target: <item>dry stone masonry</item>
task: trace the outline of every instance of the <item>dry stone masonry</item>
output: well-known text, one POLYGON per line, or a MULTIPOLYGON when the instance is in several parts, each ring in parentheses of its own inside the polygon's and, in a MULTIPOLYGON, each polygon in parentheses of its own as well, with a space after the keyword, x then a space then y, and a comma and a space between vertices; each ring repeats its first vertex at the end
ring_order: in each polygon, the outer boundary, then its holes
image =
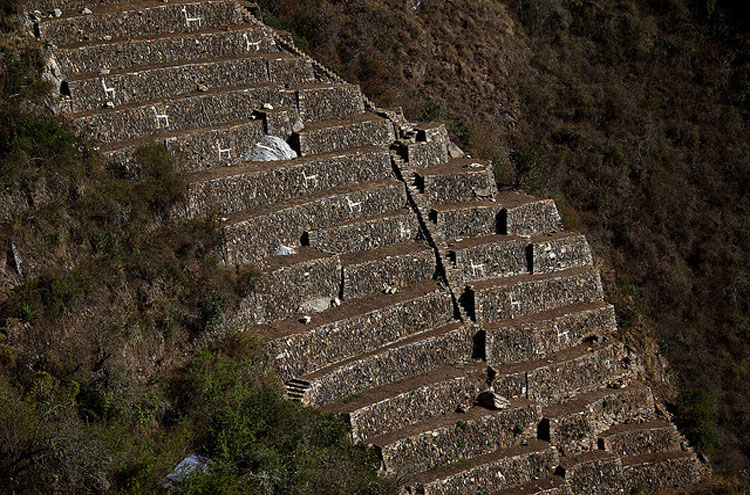
POLYGON ((353 440, 374 445, 381 454, 383 475, 404 479, 403 494, 495 494, 558 495, 644 493, 694 484, 709 475, 642 380, 639 359, 618 340, 614 309, 604 301, 600 277, 585 237, 565 232, 554 202, 495 187, 492 164, 463 155, 439 123, 409 123, 398 109, 379 109, 359 91, 295 48, 290 39, 261 24, 246 6, 234 0, 123 2, 116 0, 32 0, 28 6, 36 36, 50 47, 52 72, 60 75, 59 108, 80 132, 99 142, 107 166, 136 175, 133 153, 142 143, 162 142, 177 156, 189 190, 175 216, 197 217, 218 211, 224 224, 223 262, 230 266, 251 264, 261 277, 227 325, 252 326, 265 338, 270 365, 285 383, 289 398, 344 416, 351 423, 353 440), (276 143, 296 158, 277 160, 276 143))

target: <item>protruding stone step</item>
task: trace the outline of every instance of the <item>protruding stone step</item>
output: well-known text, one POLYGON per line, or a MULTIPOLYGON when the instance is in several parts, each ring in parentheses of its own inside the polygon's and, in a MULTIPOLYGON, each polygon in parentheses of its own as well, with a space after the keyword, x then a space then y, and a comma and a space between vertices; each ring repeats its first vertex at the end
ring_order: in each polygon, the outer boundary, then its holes
POLYGON ((623 493, 624 480, 621 460, 618 456, 598 450, 561 458, 556 473, 564 478, 572 495, 613 495, 623 493))
POLYGON ((349 397, 323 408, 327 412, 346 415, 352 428, 352 436, 355 442, 367 442, 377 436, 381 436, 431 418, 469 409, 486 385, 487 373, 485 365, 471 363, 463 366, 449 365, 442 366, 427 374, 380 387, 368 391, 362 395, 349 397))
POLYGON ((228 216, 225 228, 224 262, 230 265, 255 262, 274 254, 283 247, 300 247, 304 233, 360 218, 368 218, 399 209, 405 204, 406 198, 404 184, 394 180, 343 187, 323 193, 316 194, 302 199, 244 213, 228 216))
POLYGON ((269 340, 268 351, 274 369, 284 380, 312 373, 318 370, 449 323, 452 316, 451 296, 431 281, 426 281, 393 295, 380 295, 348 302, 316 314, 312 312, 305 313, 311 320, 308 325, 296 318, 273 323, 258 331, 269 340))
POLYGON ((342 256, 343 274, 343 289, 341 295, 343 299, 350 299, 399 290, 426 279, 434 278, 437 269, 435 261, 434 250, 425 243, 412 242, 395 244, 375 250, 354 253, 342 256))
POLYGON ((160 132, 183 131, 220 125, 225 123, 236 122, 251 116, 254 110, 268 104, 281 107, 283 95, 270 83, 261 83, 246 88, 217 91, 137 106, 125 106, 119 109, 93 112, 81 115, 72 122, 82 132, 101 143, 110 144, 120 141, 127 141, 153 135, 160 132))
POLYGON ((105 163, 108 167, 127 171, 138 167, 134 162, 135 153, 139 146, 149 143, 155 138, 165 143, 168 149, 177 155, 176 164, 180 173, 189 173, 244 162, 255 144, 265 135, 263 122, 258 120, 243 120, 222 125, 185 131, 159 132, 150 136, 126 143, 119 143, 103 148, 105 163))
POLYGON ((225 213, 232 213, 281 202, 349 185, 380 181, 392 178, 392 169, 388 152, 380 148, 365 147, 332 154, 311 156, 293 160, 245 163, 238 167, 216 169, 188 177, 187 210, 192 215, 205 213, 208 208, 215 208, 225 213))
POLYGON ((433 418, 383 436, 371 439, 371 443, 379 447, 384 467, 387 473, 409 474, 423 472, 466 459, 483 455, 518 445, 534 430, 540 418, 540 407, 529 401, 514 401, 508 408, 492 411, 479 407, 474 407, 465 413, 450 413, 444 416, 433 418))
POLYGON ((360 394, 367 390, 424 374, 446 364, 463 362, 470 359, 476 329, 455 323, 444 327, 421 334, 300 378, 311 382, 311 386, 306 393, 303 402, 309 405, 323 405, 356 394, 360 394))
POLYGON ((685 486, 701 482, 706 476, 706 469, 699 461, 697 457, 693 452, 685 451, 666 452, 622 458, 622 467, 627 488, 633 493, 637 493, 637 490, 655 490, 685 486))
POLYGON ((551 442, 566 451, 590 450, 594 448, 597 436, 617 423, 642 423, 655 420, 656 414, 653 394, 649 388, 639 382, 634 382, 623 388, 602 388, 579 395, 570 401, 548 407, 544 412, 544 419, 540 425, 539 432, 540 438, 551 442))
POLYGON ((482 326, 485 331, 485 358, 490 366, 518 363, 545 358, 549 355, 580 344, 585 341, 594 342, 613 335, 617 331, 614 307, 602 302, 596 302, 562 307, 553 311, 533 314, 519 319, 505 322, 489 322, 482 326))
POLYGON ((490 493, 504 489, 521 486, 549 476, 558 462, 559 457, 556 450, 547 443, 539 441, 529 441, 527 445, 518 446, 455 463, 421 475, 416 478, 406 492, 410 495, 457 495, 490 493))
POLYGON ((306 122, 323 121, 346 118, 347 116, 360 114, 365 111, 365 107, 363 97, 359 87, 355 85, 347 84, 312 83, 289 88, 298 109, 300 117, 306 122))
POLYGON ((681 449, 681 440, 675 426, 662 420, 656 420, 645 423, 618 424, 601 434, 598 443, 600 449, 625 457, 632 456, 638 456, 666 452, 677 451, 681 449))
POLYGON ((442 230, 447 240, 461 240, 472 237, 485 236, 498 233, 498 216, 500 209, 498 205, 491 201, 478 200, 469 203, 449 204, 433 206, 429 214, 430 220, 442 230))
POLYGON ((199 2, 189 2, 165 5, 151 4, 140 9, 112 12, 105 9, 96 9, 91 15, 67 15, 59 18, 45 19, 38 23, 38 34, 40 38, 58 45, 66 45, 88 41, 108 41, 114 39, 135 38, 153 35, 195 31, 211 27, 216 28, 240 23, 242 19, 241 13, 234 2, 227 0, 208 0, 199 2))
POLYGON ((273 37, 266 31, 254 26, 241 25, 227 30, 210 29, 188 34, 170 34, 144 39, 129 39, 116 42, 96 43, 86 43, 79 46, 55 49, 55 59, 63 74, 68 77, 105 75, 104 72, 113 71, 137 70, 144 67, 176 65, 187 63, 194 60, 206 60, 239 57, 260 53, 279 52, 273 37))
POLYGON ((431 204, 451 204, 481 200, 492 199, 496 194, 497 190, 491 168, 489 163, 484 161, 468 159, 456 159, 447 163, 419 170, 416 175, 417 179, 417 186, 420 192, 424 194, 431 204))
POLYGON ((413 242, 418 240, 420 236, 420 227, 418 221, 413 212, 404 209, 388 212, 382 215, 366 219, 347 222, 323 229, 315 230, 308 232, 308 239, 309 245, 324 252, 335 253, 357 253, 385 247, 401 242, 413 242))
POLYGON ((275 54, 253 54, 239 58, 198 62, 175 66, 149 68, 134 72, 100 75, 85 79, 67 80, 67 86, 71 100, 73 112, 87 111, 108 106, 115 107, 131 104, 177 97, 217 88, 246 86, 271 81, 279 86, 315 78, 308 61, 285 53, 275 54))
POLYGON ((245 323, 258 324, 289 317, 298 312, 306 302, 323 300, 332 301, 339 296, 341 289, 341 262, 339 257, 321 253, 309 248, 299 248, 297 254, 285 256, 274 256, 265 259, 263 265, 259 267, 258 279, 254 284, 252 292, 240 302, 235 318, 245 323))
POLYGON ((327 153, 343 149, 368 145, 373 145, 387 147, 395 138, 395 131, 393 125, 390 121, 371 113, 357 114, 343 120, 337 120, 321 121, 306 125, 304 129, 293 136, 294 147, 302 156, 306 155, 327 153))
POLYGON ((515 234, 529 237, 563 230, 562 221, 554 201, 535 198, 519 191, 505 191, 499 193, 496 197, 498 204, 502 206, 499 234, 515 234))
POLYGON ((569 495, 568 491, 563 479, 557 476, 550 476, 540 480, 525 484, 517 487, 505 489, 495 493, 494 495, 569 495))
POLYGON ((563 306, 580 303, 591 303, 602 300, 603 294, 599 271, 592 268, 576 268, 550 274, 538 275, 525 275, 514 277, 497 278, 471 283, 462 297, 462 304, 469 314, 478 322, 509 320, 535 313, 553 310, 563 306))
POLYGON ((582 345, 559 352, 545 360, 537 360, 509 366, 492 366, 497 373, 492 385, 494 392, 506 398, 519 397, 547 402, 560 401, 578 394, 588 392, 632 374, 634 365, 628 357, 622 343, 616 342, 606 344, 582 345))

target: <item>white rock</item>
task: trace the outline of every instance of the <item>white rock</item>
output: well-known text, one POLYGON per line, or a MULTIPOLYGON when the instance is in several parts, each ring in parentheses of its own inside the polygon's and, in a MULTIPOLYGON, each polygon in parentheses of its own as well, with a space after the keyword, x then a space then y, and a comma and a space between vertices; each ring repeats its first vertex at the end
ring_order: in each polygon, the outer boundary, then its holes
POLYGON ((297 157, 296 152, 281 138, 274 136, 264 136, 251 150, 246 158, 251 161, 272 161, 293 159, 297 157))
POLYGON ((209 470, 211 462, 208 458, 196 454, 192 454, 183 459, 167 477, 166 483, 169 485, 182 482, 190 475, 196 472, 205 472, 209 470))
POLYGON ((53 11, 54 18, 55 17, 61 17, 62 13, 62 11, 60 9, 56 8, 53 11))
POLYGON ((304 315, 300 320, 300 322, 306 325, 310 323, 311 323, 312 319, 310 316, 304 315))
POLYGON ((341 306, 342 302, 341 301, 338 297, 335 297, 332 301, 332 305, 336 307, 341 306))
POLYGON ((450 157, 456 159, 465 157, 466 155, 463 150, 455 144, 451 142, 449 145, 449 153, 450 157))
POLYGON ((274 109, 273 105, 269 103, 265 103, 263 106, 264 109, 267 110, 272 110, 274 109))
POLYGON ((308 299, 301 304, 299 311, 303 313, 318 313, 322 312, 326 310, 330 307, 330 299, 326 297, 318 297, 316 298, 308 299))
POLYGON ((110 41, 112 40, 112 36, 110 35, 106 35, 101 38, 106 41, 110 41))
POLYGON ((303 130, 304 128, 304 124, 301 119, 297 119, 293 125, 292 127, 292 131, 295 132, 299 132, 303 130))
POLYGON ((278 255, 285 256, 294 255, 296 254, 296 250, 294 248, 286 246, 282 244, 276 252, 275 254, 278 255))
POLYGON ((114 108, 115 106, 115 104, 111 101, 107 101, 104 106, 107 108, 114 108))
POLYGON ((82 15, 91 15, 93 13, 90 9, 85 7, 85 8, 82 9, 81 12, 82 15))

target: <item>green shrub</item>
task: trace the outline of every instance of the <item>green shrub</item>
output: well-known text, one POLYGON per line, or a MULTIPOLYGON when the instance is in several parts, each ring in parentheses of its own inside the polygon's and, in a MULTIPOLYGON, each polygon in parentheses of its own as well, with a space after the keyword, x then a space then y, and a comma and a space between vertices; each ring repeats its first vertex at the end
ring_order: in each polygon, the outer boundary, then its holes
POLYGON ((699 450, 707 454, 712 453, 719 437, 717 425, 718 415, 715 399, 711 392, 703 388, 685 388, 680 391, 677 403, 678 411, 677 418, 680 425, 684 430, 690 442, 699 450))

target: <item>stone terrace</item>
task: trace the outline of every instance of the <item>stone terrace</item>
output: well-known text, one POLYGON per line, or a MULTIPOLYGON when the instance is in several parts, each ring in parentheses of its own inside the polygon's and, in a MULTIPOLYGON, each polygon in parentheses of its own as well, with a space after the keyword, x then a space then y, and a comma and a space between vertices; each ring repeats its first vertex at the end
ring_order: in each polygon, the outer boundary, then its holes
POLYGON ((374 445, 381 452, 383 476, 398 476, 407 494, 620 494, 634 489, 687 487, 709 475, 641 379, 639 359, 618 340, 614 309, 604 301, 601 280, 585 237, 565 231, 554 201, 536 199, 518 191, 497 190, 491 164, 462 155, 451 145, 444 125, 408 122, 398 110, 378 109, 360 91, 297 50, 286 37, 261 24, 248 8, 233 0, 121 2, 117 0, 32 0, 35 35, 51 47, 53 71, 59 78, 59 108, 79 131, 98 141, 108 166, 136 174, 133 152, 146 142, 162 142, 177 155, 188 186, 187 198, 173 213, 187 218, 220 212, 225 240, 221 255, 227 265, 252 264, 262 279, 226 325, 254 325, 265 339, 271 366, 285 383, 289 398, 342 415, 351 423, 353 440, 374 445), (298 155, 295 159, 254 163, 248 159, 257 143, 268 134, 284 139, 298 155))

